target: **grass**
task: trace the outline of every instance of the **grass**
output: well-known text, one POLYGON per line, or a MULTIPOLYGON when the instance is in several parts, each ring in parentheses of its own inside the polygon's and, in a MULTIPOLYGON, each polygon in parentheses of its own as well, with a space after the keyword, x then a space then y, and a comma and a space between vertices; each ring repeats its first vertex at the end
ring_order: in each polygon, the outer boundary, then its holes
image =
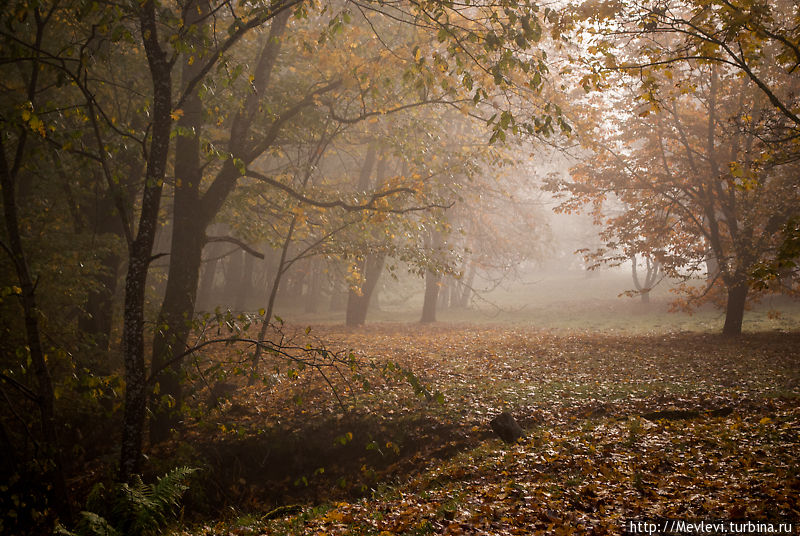
MULTIPOLYGON (((473 299, 470 309, 442 309, 436 314, 439 322, 453 324, 494 324, 532 327, 563 332, 580 331, 635 334, 674 332, 691 332, 714 333, 721 331, 724 320, 724 312, 707 305, 692 314, 668 311, 675 296, 664 283, 652 291, 651 303, 644 305, 639 297, 619 296, 631 287, 630 275, 625 272, 604 272, 596 274, 574 273, 546 274, 531 282, 513 282, 473 299)), ((422 304, 422 281, 416 285, 388 283, 382 291, 380 309, 371 309, 368 318, 369 323, 409 323, 418 321, 422 304), (397 300, 396 295, 402 295, 405 299, 397 300)), ((791 331, 800 329, 800 304, 781 297, 767 297, 761 303, 755 304, 745 313, 744 332, 791 331)), ((284 305, 279 314, 295 323, 326 324, 344 323, 344 312, 303 313, 284 305)))

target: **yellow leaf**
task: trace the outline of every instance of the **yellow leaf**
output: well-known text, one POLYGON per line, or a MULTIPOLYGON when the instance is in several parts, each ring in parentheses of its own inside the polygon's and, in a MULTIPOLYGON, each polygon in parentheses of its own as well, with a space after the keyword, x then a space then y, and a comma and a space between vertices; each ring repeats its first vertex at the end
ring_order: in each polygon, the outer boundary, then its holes
POLYGON ((43 122, 37 117, 33 116, 29 122, 30 128, 39 134, 43 137, 46 135, 46 129, 43 122))
POLYGON ((184 115, 184 113, 182 109, 175 109, 170 115, 172 119, 177 121, 179 119, 184 115))
POLYGON ((772 419, 768 417, 763 417, 759 422, 759 424, 766 424, 772 422, 772 419))

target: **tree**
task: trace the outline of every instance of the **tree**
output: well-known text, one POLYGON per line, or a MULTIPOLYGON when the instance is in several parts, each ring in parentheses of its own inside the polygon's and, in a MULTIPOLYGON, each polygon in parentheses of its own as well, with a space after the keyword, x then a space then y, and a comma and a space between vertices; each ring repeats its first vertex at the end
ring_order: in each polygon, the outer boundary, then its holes
POLYGON ((671 73, 674 91, 660 91, 658 97, 633 107, 642 87, 636 83, 618 100, 608 97, 598 99, 598 105, 637 110, 638 116, 620 113, 614 121, 607 117, 592 130, 593 141, 584 140, 593 150, 592 156, 574 168, 571 181, 555 186, 572 195, 562 208, 569 209, 591 204, 597 222, 603 224, 606 247, 593 253, 594 260, 616 263, 638 254, 650 256, 662 266, 666 274, 686 280, 703 275, 709 254, 716 260, 717 272, 711 274, 711 284, 700 290, 683 285, 691 300, 710 299, 721 286, 727 293, 724 335, 740 334, 751 272, 779 245, 781 228, 798 209, 800 201, 793 189, 794 166, 774 165, 769 160, 769 146, 758 142, 761 112, 766 106, 765 99, 750 81, 708 62, 698 62, 671 73), (608 200, 615 200, 624 207, 619 215, 607 215, 608 200))
MULTIPOLYGON (((202 163, 201 144, 206 119, 196 78, 202 74, 202 61, 210 52, 205 41, 211 21, 208 16, 209 5, 201 2, 186 11, 192 14, 186 21, 189 26, 194 26, 194 41, 183 61, 182 82, 186 96, 178 124, 180 131, 176 144, 172 235, 169 272, 165 294, 158 320, 159 329, 155 332, 151 370, 160 372, 155 379, 159 387, 159 396, 154 399, 151 427, 151 440, 157 442, 166 439, 171 428, 177 423, 182 405, 180 382, 182 364, 174 358, 185 350, 188 336, 191 330, 201 263, 202 250, 206 243, 206 229, 212 222, 241 175, 240 167, 247 164, 261 153, 253 148, 252 125, 259 106, 259 95, 267 91, 280 47, 281 39, 290 15, 287 8, 275 10, 269 33, 257 57, 256 67, 252 75, 252 88, 239 110, 233 114, 227 146, 227 158, 208 186, 203 190, 203 170, 208 162, 202 163)), ((275 119, 274 131, 289 119, 288 115, 275 119)), ((276 138, 277 132, 268 132, 267 140, 276 138)))
MULTIPOLYGON (((624 71, 648 81, 640 87, 640 96, 645 99, 654 96, 662 82, 670 83, 670 79, 657 76, 659 72, 670 73, 695 63, 710 63, 720 66, 720 72, 736 72, 748 79, 770 104, 760 108, 760 142, 770 147, 769 155, 761 156, 776 165, 796 160, 799 156, 796 141, 800 135, 800 117, 797 113, 800 78, 797 67, 800 63, 800 32, 796 23, 800 10, 797 2, 756 0, 717 0, 707 1, 685 0, 618 2, 600 7, 593 2, 580 3, 570 17, 562 18, 563 28, 577 23, 588 36, 585 58, 592 71, 582 79, 585 86, 606 87, 605 77, 611 72, 624 71), (617 46, 623 42, 628 44, 623 54, 617 46)), ((784 264, 777 256, 750 275, 757 287, 778 278, 777 265, 784 264)), ((785 245, 775 251, 789 249, 798 239, 796 227, 788 224, 782 231, 785 245)))
POLYGON ((650 303, 650 293, 655 285, 660 281, 659 277, 661 269, 660 265, 658 261, 648 256, 644 256, 644 264, 645 272, 643 278, 640 279, 638 268, 638 262, 635 254, 630 257, 632 272, 632 276, 635 290, 640 295, 642 303, 650 303))
MULTIPOLYGON (((331 196, 317 199, 280 180, 259 174, 253 163, 269 150, 292 142, 291 126, 303 130, 302 114, 318 117, 322 114, 342 124, 368 121, 427 101, 453 106, 469 104, 448 99, 457 85, 470 93, 473 103, 488 99, 492 87, 509 88, 509 75, 516 70, 528 72, 535 92, 547 70, 536 48, 545 16, 528 13, 529 4, 478 4, 463 14, 458 6, 439 3, 336 5, 332 16, 314 12, 313 5, 295 0, 234 4, 201 0, 164 4, 153 1, 120 5, 77 2, 12 2, 2 19, 3 66, 15 71, 3 82, 2 137, 5 260, 2 270, 16 278, 2 293, 19 296, 25 337, 2 342, 26 354, 4 359, 4 381, 40 407, 41 435, 58 455, 58 430, 52 430, 56 406, 50 367, 75 348, 64 339, 42 348, 43 321, 64 316, 63 330, 83 328, 107 342, 111 324, 98 322, 103 308, 109 308, 119 264, 125 265, 120 353, 125 391, 118 479, 128 482, 140 471, 148 404, 155 386, 167 395, 178 374, 163 374, 189 352, 185 338, 193 317, 200 258, 208 226, 245 175, 305 204, 350 213, 364 211, 376 214, 414 210, 432 204, 419 194, 426 174, 367 193, 355 202, 331 196), (323 65, 325 46, 346 28, 354 13, 363 18, 355 44, 381 40, 366 29, 393 32, 398 27, 427 36, 419 47, 410 42, 371 54, 337 54, 340 65, 323 65), (152 250, 169 210, 173 216, 166 293, 159 318, 148 318, 148 280, 154 260, 166 254, 152 250), (37 212, 18 201, 30 198, 22 189, 47 193, 57 210, 37 212), (37 390, 5 372, 25 369, 28 351, 35 366, 37 390), (399 77, 386 79, 369 75, 374 66, 396 61, 399 77), (63 271, 61 278, 42 278, 42 285, 61 284, 58 302, 37 286, 38 276, 63 271), (291 63, 280 65, 281 34, 293 38, 291 63), (113 205, 113 212, 90 218, 84 213, 92 194, 95 206, 113 205), (151 361, 144 343, 151 323, 157 326, 151 361), (263 42, 246 37, 268 23, 271 29, 263 42), (277 64, 282 76, 280 92, 269 89, 277 64), (25 225, 33 220, 50 225, 38 236, 25 225), (91 227, 109 231, 101 240, 85 230, 91 227), (232 96, 236 104, 221 111, 215 107, 232 96), (74 286, 69 285, 68 270, 81 274, 74 286), (292 12, 298 21, 292 32, 286 32, 292 12), (173 204, 163 202, 174 191, 173 204)), ((175 421, 171 412, 154 402, 154 440, 175 421)), ((493 124, 496 138, 525 126, 506 113, 493 124)), ((536 116, 544 131, 559 123, 551 111, 536 116)), ((102 371, 114 371, 114 361, 103 362, 102 371)), ((180 392, 176 397, 165 399, 180 406, 180 392)), ((113 343, 107 355, 117 357, 113 343)), ((72 367, 67 358, 57 363, 72 367)))

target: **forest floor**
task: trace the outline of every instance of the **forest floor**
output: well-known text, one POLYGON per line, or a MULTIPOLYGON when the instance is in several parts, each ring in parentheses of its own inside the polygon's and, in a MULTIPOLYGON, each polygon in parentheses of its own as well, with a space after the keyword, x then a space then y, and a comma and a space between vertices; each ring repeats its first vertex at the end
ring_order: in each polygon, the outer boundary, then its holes
POLYGON ((186 522, 175 534, 201 536, 216 534, 620 534, 628 519, 800 521, 800 333, 769 332, 728 339, 709 334, 607 335, 585 332, 558 333, 524 328, 396 324, 378 324, 356 329, 317 325, 308 335, 324 341, 330 350, 353 350, 353 367, 329 376, 331 386, 312 370, 279 370, 269 384, 241 389, 209 413, 191 420, 182 441, 150 456, 170 464, 204 461, 186 500, 189 507, 216 521, 186 522), (526 437, 513 445, 504 444, 490 431, 489 420, 503 410, 510 411, 526 431, 526 437), (222 503, 235 506, 226 515, 213 508, 222 503))

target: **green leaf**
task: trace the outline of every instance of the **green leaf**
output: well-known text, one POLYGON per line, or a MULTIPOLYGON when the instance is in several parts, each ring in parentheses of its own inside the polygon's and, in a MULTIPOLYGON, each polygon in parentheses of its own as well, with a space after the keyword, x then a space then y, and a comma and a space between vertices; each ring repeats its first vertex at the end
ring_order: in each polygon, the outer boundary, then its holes
POLYGON ((247 171, 246 165, 243 160, 235 157, 233 159, 233 163, 236 168, 242 176, 246 175, 247 171))

